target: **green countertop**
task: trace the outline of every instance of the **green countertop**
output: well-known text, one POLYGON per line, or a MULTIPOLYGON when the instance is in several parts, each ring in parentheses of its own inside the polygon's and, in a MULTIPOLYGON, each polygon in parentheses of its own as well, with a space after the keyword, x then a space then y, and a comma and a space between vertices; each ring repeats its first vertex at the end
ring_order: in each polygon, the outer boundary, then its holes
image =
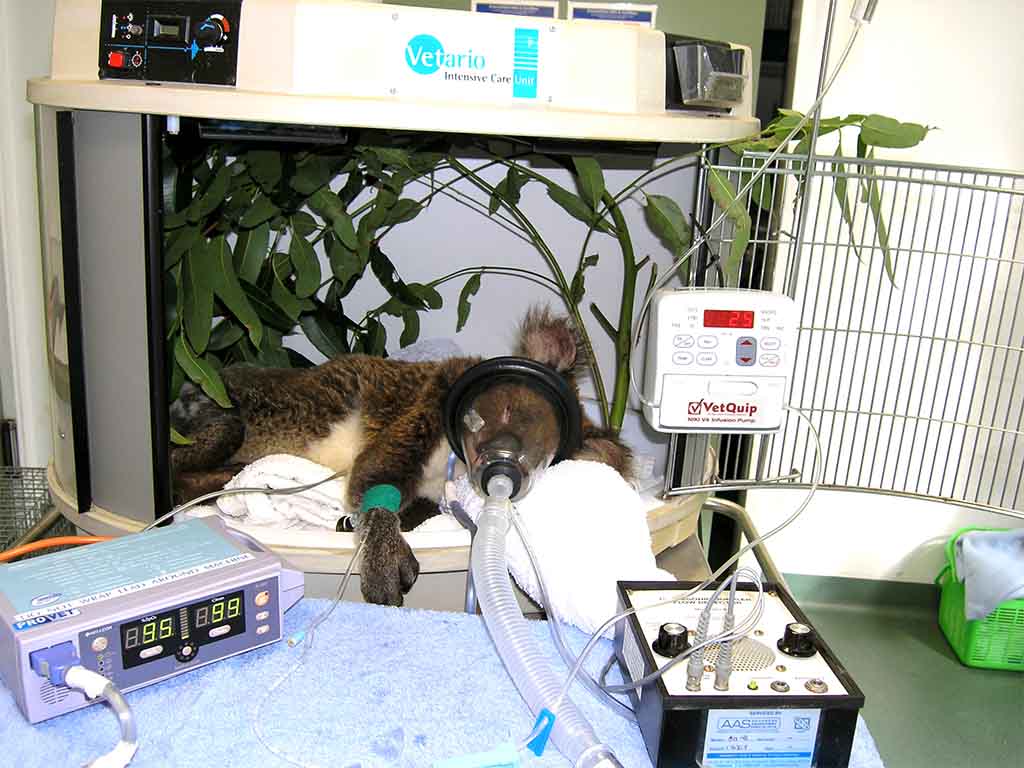
POLYGON ((799 604, 864 692, 866 703, 863 713, 887 768, 1014 767, 1024 765, 1024 673, 974 669, 961 665, 937 624, 938 591, 928 585, 907 585, 846 579, 786 576, 799 604))

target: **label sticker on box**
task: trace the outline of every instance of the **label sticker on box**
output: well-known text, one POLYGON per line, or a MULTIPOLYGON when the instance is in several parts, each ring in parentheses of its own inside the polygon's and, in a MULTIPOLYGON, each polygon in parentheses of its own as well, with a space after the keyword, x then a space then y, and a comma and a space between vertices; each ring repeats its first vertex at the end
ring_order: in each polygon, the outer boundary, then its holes
POLYGON ((751 768, 755 765, 764 768, 811 768, 815 747, 821 710, 812 709, 737 710, 733 709, 715 709, 708 712, 703 758, 704 768, 751 768))
POLYGON ((545 18, 553 19, 557 18, 558 6, 557 0, 550 0, 546 2, 506 2, 474 2, 472 8, 473 12, 545 18))

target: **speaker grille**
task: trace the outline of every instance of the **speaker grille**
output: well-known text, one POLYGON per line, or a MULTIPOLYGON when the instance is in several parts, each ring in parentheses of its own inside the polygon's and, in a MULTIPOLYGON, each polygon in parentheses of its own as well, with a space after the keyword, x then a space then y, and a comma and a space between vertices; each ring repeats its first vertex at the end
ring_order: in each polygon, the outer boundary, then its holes
MULTIPOLYGON (((734 671, 754 672, 762 670, 770 666, 774 660, 775 654, 770 648, 759 641, 744 637, 732 644, 732 667, 734 671)), ((720 652, 720 645, 716 643, 706 647, 704 658, 705 662, 712 665, 716 663, 720 652)))

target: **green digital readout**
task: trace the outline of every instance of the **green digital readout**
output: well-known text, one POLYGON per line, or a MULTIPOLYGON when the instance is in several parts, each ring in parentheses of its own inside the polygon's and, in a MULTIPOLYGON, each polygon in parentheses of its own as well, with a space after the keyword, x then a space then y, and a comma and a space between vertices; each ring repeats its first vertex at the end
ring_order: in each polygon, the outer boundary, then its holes
MULTIPOLYGON (((128 622, 120 625, 122 662, 125 669, 177 653, 184 644, 196 647, 220 641, 245 632, 245 619, 243 605, 244 592, 238 591, 128 622)), ((195 658, 194 651, 188 658, 195 658)))

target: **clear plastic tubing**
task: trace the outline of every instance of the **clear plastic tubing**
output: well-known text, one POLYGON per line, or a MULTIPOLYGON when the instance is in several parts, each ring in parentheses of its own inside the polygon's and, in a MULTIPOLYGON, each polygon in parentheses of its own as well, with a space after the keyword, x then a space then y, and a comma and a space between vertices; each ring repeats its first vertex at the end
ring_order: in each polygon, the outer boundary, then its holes
MULTIPOLYGON (((511 482, 499 475, 492 479, 487 490, 489 494, 484 510, 477 521, 478 529, 472 545, 471 569, 485 623, 507 670, 530 709, 535 715, 545 708, 551 710, 559 696, 563 680, 557 677, 542 653, 513 593, 506 561, 506 537, 511 525, 508 500, 512 486, 511 482)), ((567 696, 558 709, 551 737, 559 751, 578 768, 621 768, 621 764, 607 747, 600 743, 590 726, 567 696)))

